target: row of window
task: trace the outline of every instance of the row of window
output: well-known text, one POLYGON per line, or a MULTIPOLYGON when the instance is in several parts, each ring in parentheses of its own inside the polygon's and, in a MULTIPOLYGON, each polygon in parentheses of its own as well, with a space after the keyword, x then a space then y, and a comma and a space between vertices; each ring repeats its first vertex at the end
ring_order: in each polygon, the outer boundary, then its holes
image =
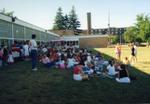
POLYGON ((109 32, 110 31, 110 34, 114 34, 118 35, 122 34, 127 30, 124 28, 110 28, 110 30, 109 29, 93 29, 92 32, 94 34, 108 34, 109 32))
POLYGON ((14 36, 14 39, 21 39, 26 40, 31 39, 31 35, 34 34, 36 34, 36 40, 41 41, 45 41, 54 40, 58 38, 59 37, 49 34, 48 33, 33 29, 19 25, 15 24, 12 25, 12 23, 6 21, 0 20, 0 37, 8 39, 6 38, 13 38, 14 36), (13 31, 13 36, 12 34, 13 31))

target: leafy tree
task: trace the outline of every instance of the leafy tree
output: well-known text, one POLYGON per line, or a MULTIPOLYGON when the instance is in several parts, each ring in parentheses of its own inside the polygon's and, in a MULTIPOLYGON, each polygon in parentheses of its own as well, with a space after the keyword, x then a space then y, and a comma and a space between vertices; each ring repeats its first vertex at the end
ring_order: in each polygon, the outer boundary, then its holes
POLYGON ((147 15, 141 14, 136 16, 138 17, 136 18, 137 22, 135 25, 136 29, 137 27, 138 32, 138 36, 142 38, 141 39, 144 41, 148 41, 147 40, 150 36, 150 17, 147 15))
POLYGON ((111 37, 112 44, 115 44, 119 42, 119 36, 117 35, 115 35, 111 37))
POLYGON ((149 47, 150 43, 150 36, 147 40, 147 47, 149 47))
POLYGON ((74 34, 77 29, 78 28, 80 27, 80 22, 78 20, 76 12, 74 7, 73 5, 72 9, 69 14, 69 29, 74 31, 74 34))
POLYGON ((140 46, 140 44, 142 41, 143 40, 139 37, 138 37, 134 40, 139 44, 140 46))
POLYGON ((135 40, 137 36, 137 32, 135 31, 138 30, 134 27, 129 27, 125 33, 124 34, 124 38, 126 42, 135 42, 135 40))
POLYGON ((62 11, 62 9, 63 8, 59 7, 56 15, 54 24, 53 29, 56 30, 63 30, 64 28, 64 19, 62 11))
POLYGON ((148 15, 140 14, 138 15, 137 15, 136 19, 137 23, 136 21, 135 26, 133 26, 127 29, 127 30, 124 34, 124 39, 127 41, 125 42, 129 42, 138 41, 139 43, 143 41, 148 41, 148 38, 150 38, 150 17, 148 15))

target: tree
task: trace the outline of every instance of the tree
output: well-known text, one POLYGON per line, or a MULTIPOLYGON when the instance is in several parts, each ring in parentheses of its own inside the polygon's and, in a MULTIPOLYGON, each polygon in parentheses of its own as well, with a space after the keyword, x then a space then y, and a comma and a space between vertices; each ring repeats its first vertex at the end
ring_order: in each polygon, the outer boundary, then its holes
POLYGON ((67 30, 69 29, 69 19, 67 13, 64 17, 64 29, 67 30))
POLYGON ((114 35, 110 37, 111 39, 111 43, 114 44, 118 43, 119 39, 119 36, 118 35, 114 35))
POLYGON ((69 29, 74 31, 75 36, 76 35, 78 34, 75 34, 75 31, 78 30, 76 29, 80 27, 80 22, 78 20, 76 12, 74 7, 73 5, 72 9, 69 14, 69 29))
POLYGON ((124 38, 126 42, 135 42, 135 40, 137 36, 136 28, 133 26, 134 27, 129 27, 125 33, 124 34, 124 38))
POLYGON ((142 38, 141 39, 144 41, 148 41, 147 40, 150 36, 150 17, 148 15, 140 14, 141 15, 137 15, 136 21, 138 22, 135 24, 136 29, 137 27, 138 32, 138 36, 142 38))
POLYGON ((56 30, 63 30, 64 28, 64 19, 61 7, 59 7, 56 15, 54 24, 53 29, 56 30))
POLYGON ((139 46, 140 44, 142 41, 143 40, 139 37, 138 36, 135 40, 138 44, 139 46))
POLYGON ((124 34, 124 38, 126 41, 127 42, 133 42, 138 41, 139 43, 143 41, 148 41, 148 38, 150 38, 150 17, 148 15, 140 14, 138 16, 137 14, 135 26, 133 26, 127 29, 127 30, 124 34))

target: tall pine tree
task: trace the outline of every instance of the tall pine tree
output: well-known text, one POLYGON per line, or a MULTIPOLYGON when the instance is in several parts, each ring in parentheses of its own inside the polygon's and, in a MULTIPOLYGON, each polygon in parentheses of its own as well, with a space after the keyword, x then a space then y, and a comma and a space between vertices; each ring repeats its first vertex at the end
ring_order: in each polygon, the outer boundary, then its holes
POLYGON ((63 30, 64 28, 64 17, 62 12, 62 8, 60 7, 59 7, 55 18, 54 27, 53 25, 53 30, 63 30))
POLYGON ((67 13, 64 17, 64 22, 63 20, 64 24, 64 29, 67 30, 69 29, 69 25, 70 25, 68 16, 67 13))
POLYGON ((72 8, 72 9, 69 14, 69 29, 74 31, 74 34, 77 35, 76 32, 78 27, 79 29, 80 26, 80 22, 78 20, 77 16, 74 5, 72 8))

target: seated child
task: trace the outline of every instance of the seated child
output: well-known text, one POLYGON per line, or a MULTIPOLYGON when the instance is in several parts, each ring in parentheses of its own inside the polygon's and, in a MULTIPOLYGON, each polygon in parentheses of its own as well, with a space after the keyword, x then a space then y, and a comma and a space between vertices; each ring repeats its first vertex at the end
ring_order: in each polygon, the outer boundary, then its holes
POLYGON ((124 64, 126 65, 127 69, 130 69, 130 62, 128 58, 129 57, 125 57, 125 59, 123 61, 124 64))
POLYGON ((129 65, 130 63, 129 59, 127 58, 129 57, 125 57, 125 60, 124 58, 123 62, 125 65, 129 65))
POLYGON ((93 66, 90 62, 86 61, 85 62, 85 66, 83 67, 83 71, 85 74, 92 75, 94 73, 93 66))
POLYGON ((67 60, 67 68, 72 69, 77 62, 76 61, 73 57, 74 56, 69 56, 69 58, 67 60))
POLYGON ((127 70, 125 65, 123 64, 121 64, 119 68, 118 78, 117 76, 116 80, 117 82, 122 83, 130 83, 131 82, 129 77, 128 70, 127 70))
POLYGON ((89 80, 88 77, 88 75, 85 75, 82 70, 83 65, 82 67, 82 65, 78 65, 74 67, 73 74, 73 79, 77 81, 88 80, 89 80))
POLYGON ((113 76, 117 74, 117 71, 116 73, 115 68, 111 60, 110 59, 109 63, 108 67, 107 65, 108 75, 113 76))
POLYGON ((61 69, 65 69, 65 62, 62 58, 59 63, 59 68, 61 69))
POLYGON ((47 67, 51 67, 52 65, 50 60, 45 54, 42 58, 42 63, 47 67))

